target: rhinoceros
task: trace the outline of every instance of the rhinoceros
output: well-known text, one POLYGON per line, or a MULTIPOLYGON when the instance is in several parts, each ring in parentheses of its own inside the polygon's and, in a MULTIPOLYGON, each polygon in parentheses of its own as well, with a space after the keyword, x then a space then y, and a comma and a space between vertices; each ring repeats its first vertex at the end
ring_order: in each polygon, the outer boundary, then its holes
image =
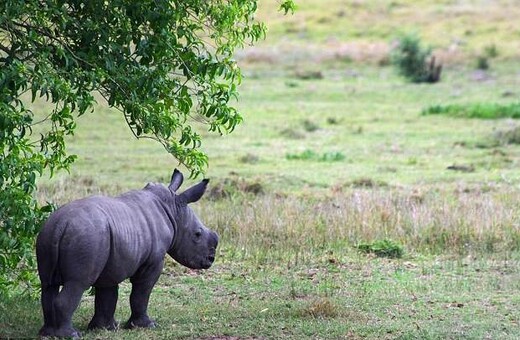
POLYGON ((177 191, 183 182, 183 174, 175 168, 168 187, 150 182, 141 190, 130 191, 117 197, 94 196, 74 201, 63 206, 51 214, 37 237, 36 250, 39 276, 41 283, 41 301, 45 325, 39 331, 40 336, 79 337, 80 333, 72 327, 72 315, 78 306, 84 291, 95 286, 95 313, 88 326, 89 329, 116 329, 117 325, 114 316, 118 295, 118 284, 129 277, 132 285, 130 298, 131 316, 125 324, 125 328, 146 327, 155 327, 155 322, 146 315, 150 294, 162 270, 166 253, 181 264, 192 269, 207 269, 213 264, 218 242, 218 235, 204 226, 188 204, 199 200, 205 192, 208 182, 207 178, 178 195, 177 191))

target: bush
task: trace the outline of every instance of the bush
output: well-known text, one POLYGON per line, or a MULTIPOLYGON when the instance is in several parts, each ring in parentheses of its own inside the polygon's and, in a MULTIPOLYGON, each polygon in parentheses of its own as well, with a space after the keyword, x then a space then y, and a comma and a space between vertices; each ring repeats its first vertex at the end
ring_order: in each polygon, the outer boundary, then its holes
POLYGON ((383 239, 385 240, 378 240, 371 243, 361 243, 356 246, 357 249, 364 253, 372 253, 379 257, 397 258, 401 258, 404 253, 403 247, 399 244, 391 240, 383 239))
POLYGON ((391 59, 392 64, 396 66, 400 74, 411 81, 417 83, 425 82, 434 83, 439 81, 442 69, 442 65, 436 63, 435 57, 431 55, 431 48, 422 48, 420 39, 414 35, 406 35, 400 38, 397 48, 393 51, 391 59))
POLYGON ((0 214, 0 296, 11 296, 26 293, 33 294, 37 292, 33 289, 38 286, 38 279, 36 273, 36 260, 34 252, 34 240, 41 226, 54 206, 48 205, 42 207, 38 206, 31 196, 23 192, 15 192, 18 196, 16 200, 8 196, 15 191, 8 188, 0 194, 0 206, 3 210, 0 214))
POLYGON ((488 70, 490 67, 490 59, 496 58, 499 55, 498 50, 495 44, 492 44, 485 46, 481 55, 477 56, 476 64, 476 68, 479 70, 488 70))
POLYGON ((319 126, 315 123, 312 121, 307 119, 302 122, 303 128, 308 132, 313 132, 319 130, 319 126))
POLYGON ((495 44, 491 44, 484 47, 484 53, 486 57, 492 58, 496 58, 499 54, 497 46, 495 44))
POLYGON ((476 68, 479 70, 488 70, 490 67, 488 57, 484 56, 478 56, 477 59, 476 64, 476 68))
POLYGON ((303 70, 304 71, 299 71, 295 72, 294 77, 298 79, 305 80, 319 80, 324 78, 323 74, 321 71, 317 71, 303 70))
POLYGON ((280 131, 280 135, 285 138, 290 139, 303 139, 305 138, 305 134, 303 132, 296 130, 292 128, 287 128, 280 131))
POLYGON ((241 163, 250 164, 254 164, 259 162, 259 156, 256 155, 251 153, 247 153, 247 154, 240 157, 239 160, 241 163))
POLYGON ((345 159, 345 155, 340 152, 327 152, 319 154, 312 150, 308 149, 304 151, 299 153, 290 153, 286 155, 286 159, 291 160, 307 160, 325 162, 334 162, 341 161, 345 159))

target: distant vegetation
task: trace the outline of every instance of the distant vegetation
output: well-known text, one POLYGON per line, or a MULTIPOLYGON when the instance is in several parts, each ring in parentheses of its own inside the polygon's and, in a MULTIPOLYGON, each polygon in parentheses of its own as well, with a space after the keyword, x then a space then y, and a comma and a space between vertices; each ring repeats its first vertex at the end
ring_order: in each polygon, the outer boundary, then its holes
POLYGON ((506 118, 512 118, 516 119, 520 118, 520 103, 501 104, 493 103, 475 103, 473 104, 462 104, 440 105, 434 105, 428 107, 422 111, 422 115, 436 115, 440 114, 453 117, 466 118, 495 119, 506 118))
POLYGON ((418 36, 409 34, 401 37, 397 46, 394 50, 391 58, 392 62, 396 67, 400 74, 412 82, 417 83, 427 82, 428 83, 434 83, 440 80, 442 69, 442 65, 436 62, 435 58, 432 54, 431 48, 422 46, 421 42, 418 36))
POLYGON ((497 46, 494 44, 490 44, 486 46, 485 46, 482 53, 481 54, 477 56, 476 64, 476 68, 480 70, 487 70, 491 67, 490 63, 490 59, 494 59, 494 58, 498 57, 499 54, 497 46))
POLYGON ((330 152, 318 153, 312 150, 308 149, 304 151, 299 153, 288 153, 285 157, 289 160, 311 160, 325 162, 332 162, 341 161, 345 159, 345 155, 340 152, 330 152))
POLYGON ((404 254, 404 250, 402 246, 396 242, 386 239, 381 240, 377 240, 373 242, 361 243, 356 246, 357 249, 364 253, 370 253, 374 254, 379 257, 397 258, 401 258, 404 254))

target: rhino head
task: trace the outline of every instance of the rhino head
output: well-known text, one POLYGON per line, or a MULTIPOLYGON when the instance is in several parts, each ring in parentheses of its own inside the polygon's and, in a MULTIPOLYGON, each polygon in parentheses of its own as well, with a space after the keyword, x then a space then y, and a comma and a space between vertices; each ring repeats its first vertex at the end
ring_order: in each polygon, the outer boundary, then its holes
POLYGON ((168 252, 171 257, 181 264, 192 269, 207 269, 213 264, 218 243, 218 235, 204 225, 188 205, 199 200, 203 195, 209 181, 207 178, 178 195, 177 191, 182 184, 183 180, 182 173, 175 169, 168 188, 175 198, 174 203, 176 207, 175 220, 175 231, 174 240, 168 252))

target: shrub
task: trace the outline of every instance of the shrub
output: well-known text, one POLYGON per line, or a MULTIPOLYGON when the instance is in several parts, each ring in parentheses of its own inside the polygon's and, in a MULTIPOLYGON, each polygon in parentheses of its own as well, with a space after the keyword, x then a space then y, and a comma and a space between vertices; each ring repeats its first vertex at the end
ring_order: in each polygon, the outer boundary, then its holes
POLYGON ((484 56, 478 56, 477 59, 476 64, 476 68, 479 70, 486 70, 490 68, 488 57, 484 56))
POLYGON ((491 44, 486 46, 485 45, 484 50, 485 56, 491 58, 496 58, 499 54, 498 50, 495 44, 491 44))
POLYGON ((286 155, 286 159, 291 160, 308 160, 324 162, 334 162, 341 161, 345 159, 345 155, 340 152, 327 152, 319 154, 312 150, 308 149, 304 151, 299 153, 290 153, 286 155))
POLYGON ((240 157, 239 160, 242 163, 250 164, 254 164, 259 162, 259 157, 256 155, 251 153, 247 153, 247 154, 240 157))
POLYGON ((328 124, 333 125, 338 125, 340 123, 340 119, 339 119, 335 117, 328 117, 327 120, 326 120, 328 124))
POLYGON ((481 55, 477 56, 476 65, 477 69, 480 70, 488 70, 490 67, 490 62, 489 60, 497 57, 498 56, 498 52, 497 48, 495 44, 492 44, 485 46, 481 55))
POLYGON ((388 186, 388 183, 378 180, 374 180, 370 178, 365 177, 361 177, 353 180, 346 185, 351 186, 357 188, 367 188, 384 187, 388 186))
POLYGON ((330 162, 332 162, 341 161, 345 159, 345 155, 343 153, 339 152, 326 152, 321 155, 321 157, 319 157, 319 161, 330 162))
POLYGON ((379 257, 397 258, 401 258, 404 253, 403 247, 399 244, 391 240, 383 239, 385 240, 379 240, 369 243, 361 243, 356 246, 357 249, 364 253, 372 253, 379 257))
POLYGON ((319 128, 319 126, 314 122, 310 120, 307 119, 302 122, 302 124, 304 129, 308 132, 313 132, 318 130, 319 128))
POLYGON ((323 73, 320 71, 308 70, 304 70, 302 71, 298 71, 294 73, 294 77, 298 79, 305 80, 319 80, 324 78, 323 73))
POLYGON ((399 43, 392 53, 391 61, 397 68, 400 74, 411 81, 417 83, 425 82, 434 83, 439 81, 442 69, 442 65, 436 63, 435 57, 431 55, 431 48, 422 48, 420 39, 414 35, 405 35, 399 39, 399 43))
POLYGON ((305 134, 302 132, 291 128, 287 128, 280 131, 280 135, 285 138, 290 139, 303 139, 305 138, 305 134))
POLYGON ((289 153, 286 155, 286 159, 291 160, 310 160, 318 158, 318 155, 313 151, 308 149, 304 151, 299 153, 289 153))

